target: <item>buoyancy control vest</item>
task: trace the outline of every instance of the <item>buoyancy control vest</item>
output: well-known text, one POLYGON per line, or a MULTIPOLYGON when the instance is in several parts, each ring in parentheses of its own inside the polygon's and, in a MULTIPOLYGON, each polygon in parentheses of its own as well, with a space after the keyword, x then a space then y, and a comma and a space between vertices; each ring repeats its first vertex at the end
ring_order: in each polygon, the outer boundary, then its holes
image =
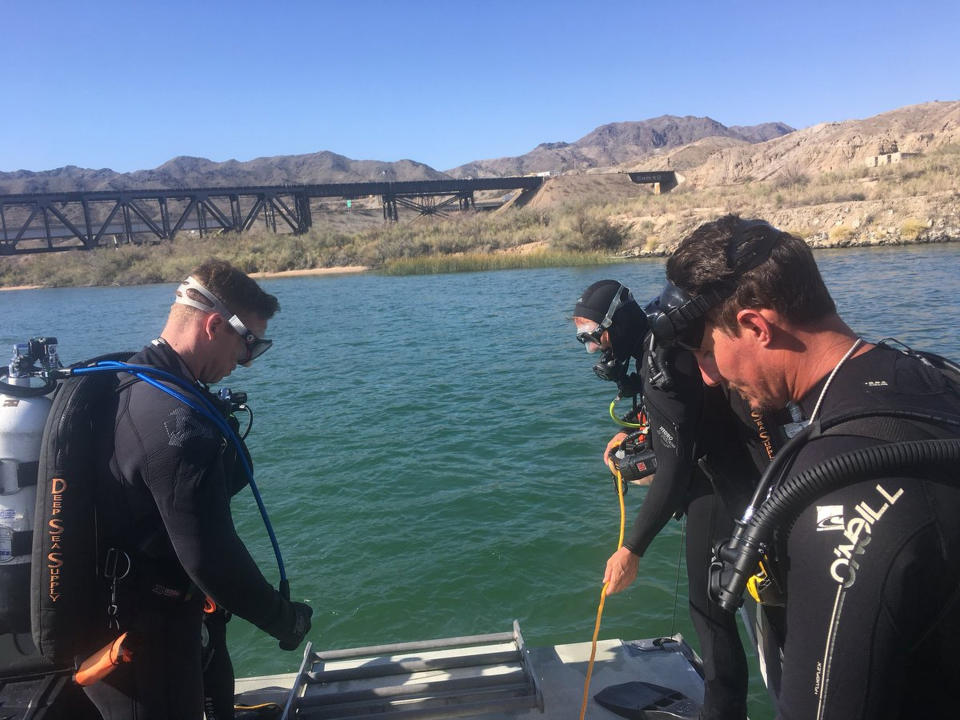
MULTIPOLYGON (((98 564, 95 503, 97 446, 100 439, 99 422, 112 422, 117 376, 111 372, 72 377, 62 382, 55 396, 44 430, 39 461, 30 600, 31 627, 34 643, 41 656, 58 665, 72 665, 84 637, 84 630, 96 611, 98 564)), ((99 359, 127 359, 131 353, 99 359)))

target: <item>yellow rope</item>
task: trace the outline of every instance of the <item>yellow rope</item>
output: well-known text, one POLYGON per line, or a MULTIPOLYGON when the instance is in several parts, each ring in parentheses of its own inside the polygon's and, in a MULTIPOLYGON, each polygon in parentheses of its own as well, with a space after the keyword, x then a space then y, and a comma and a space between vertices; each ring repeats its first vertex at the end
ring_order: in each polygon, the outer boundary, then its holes
POLYGON ((274 702, 268 702, 264 703, 251 705, 234 705, 234 710, 243 710, 252 711, 269 709, 272 710, 280 710, 282 709, 280 705, 274 702))
MULTIPOLYGON (((605 583, 602 588, 592 640, 592 647, 585 680, 583 698, 579 720, 584 720, 589 699, 589 690, 596 653, 598 637, 606 595, 606 591, 609 583, 605 583)), ((620 516, 619 536, 617 546, 618 550, 622 547, 625 527, 625 509, 622 477, 618 469, 616 474, 620 516)))

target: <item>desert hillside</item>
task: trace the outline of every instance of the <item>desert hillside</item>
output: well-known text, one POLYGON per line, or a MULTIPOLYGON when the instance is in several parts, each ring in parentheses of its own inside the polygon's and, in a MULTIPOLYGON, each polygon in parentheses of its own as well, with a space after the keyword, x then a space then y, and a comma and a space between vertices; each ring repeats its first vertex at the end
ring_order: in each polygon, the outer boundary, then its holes
MULTIPOLYGON (((898 109, 862 120, 823 123, 757 144, 741 143, 724 147, 718 147, 697 165, 687 164, 683 171, 689 183, 701 188, 753 181, 766 181, 792 177, 798 175, 848 171, 851 167, 864 167, 868 158, 897 151, 904 153, 925 153, 960 141, 960 102, 932 102, 898 109)), ((671 153, 658 158, 651 158, 657 167, 681 167, 685 158, 678 158, 679 164, 675 164, 671 153)), ((690 150, 688 146, 676 152, 682 156, 690 150)))
POLYGON ((608 220, 618 226, 625 236, 625 254, 665 254, 695 226, 728 212, 767 219, 806 238, 812 245, 822 247, 960 240, 960 102, 930 102, 885 113, 867 119, 821 124, 754 144, 734 137, 709 137, 666 151, 651 152, 638 162, 607 169, 565 174, 549 178, 527 206, 541 212, 562 207, 606 205, 608 220), (649 187, 630 184, 626 171, 672 169, 678 173, 680 186, 665 195, 654 196, 649 187))
POLYGON ((108 169, 93 170, 70 166, 42 172, 21 171, 0 173, 0 194, 139 189, 163 189, 240 186, 262 186, 443 179, 447 176, 423 164, 408 160, 385 162, 369 160, 355 160, 325 151, 303 155, 266 157, 244 162, 233 160, 218 162, 196 157, 177 157, 156 168, 128 173, 118 173, 108 169))
POLYGON ((746 144, 759 142, 791 132, 792 128, 777 122, 728 128, 709 118, 662 116, 648 121, 604 124, 575 142, 544 143, 521 157, 476 161, 444 173, 411 159, 389 162, 351 159, 328 151, 299 155, 265 157, 243 162, 232 160, 217 162, 197 157, 176 157, 156 168, 120 174, 109 169, 87 169, 71 166, 38 172, 23 170, 0 173, 0 194, 164 188, 181 188, 424 180, 452 177, 494 177, 546 172, 581 171, 620 165, 635 161, 652 153, 679 147, 704 138, 730 138, 746 144))
POLYGON ((709 138, 723 138, 749 145, 794 132, 792 127, 776 122, 752 126, 727 127, 708 117, 681 117, 666 115, 639 122, 622 122, 603 125, 573 143, 560 142, 544 143, 522 156, 475 161, 448 171, 454 177, 512 176, 546 172, 554 174, 625 165, 709 138))

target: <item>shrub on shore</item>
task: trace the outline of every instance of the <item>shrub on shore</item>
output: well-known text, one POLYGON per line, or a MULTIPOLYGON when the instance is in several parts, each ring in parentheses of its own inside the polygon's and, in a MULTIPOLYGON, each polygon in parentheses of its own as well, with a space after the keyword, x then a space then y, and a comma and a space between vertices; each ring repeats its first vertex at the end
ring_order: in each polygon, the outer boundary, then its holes
POLYGON ((467 253, 460 255, 434 255, 415 258, 406 258, 388 261, 379 269, 380 273, 387 275, 412 275, 514 269, 579 266, 605 264, 618 259, 602 253, 554 252, 539 252, 520 254, 493 254, 467 253))

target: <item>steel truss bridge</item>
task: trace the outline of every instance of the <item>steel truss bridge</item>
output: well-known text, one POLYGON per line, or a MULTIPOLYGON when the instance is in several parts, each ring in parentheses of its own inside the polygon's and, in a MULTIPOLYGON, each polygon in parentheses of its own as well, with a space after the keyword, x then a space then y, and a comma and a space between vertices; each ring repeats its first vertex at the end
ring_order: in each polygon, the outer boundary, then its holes
POLYGON ((98 247, 108 241, 131 243, 154 240, 170 240, 182 231, 198 231, 201 236, 211 232, 245 232, 260 223, 274 232, 279 230, 299 234, 307 232, 312 226, 311 201, 324 198, 356 199, 379 195, 385 221, 398 221, 399 208, 410 209, 422 215, 444 215, 453 211, 474 208, 474 192, 512 190, 530 194, 542 185, 544 177, 521 177, 445 180, 154 190, 130 190, 0 195, 0 256, 98 247))

